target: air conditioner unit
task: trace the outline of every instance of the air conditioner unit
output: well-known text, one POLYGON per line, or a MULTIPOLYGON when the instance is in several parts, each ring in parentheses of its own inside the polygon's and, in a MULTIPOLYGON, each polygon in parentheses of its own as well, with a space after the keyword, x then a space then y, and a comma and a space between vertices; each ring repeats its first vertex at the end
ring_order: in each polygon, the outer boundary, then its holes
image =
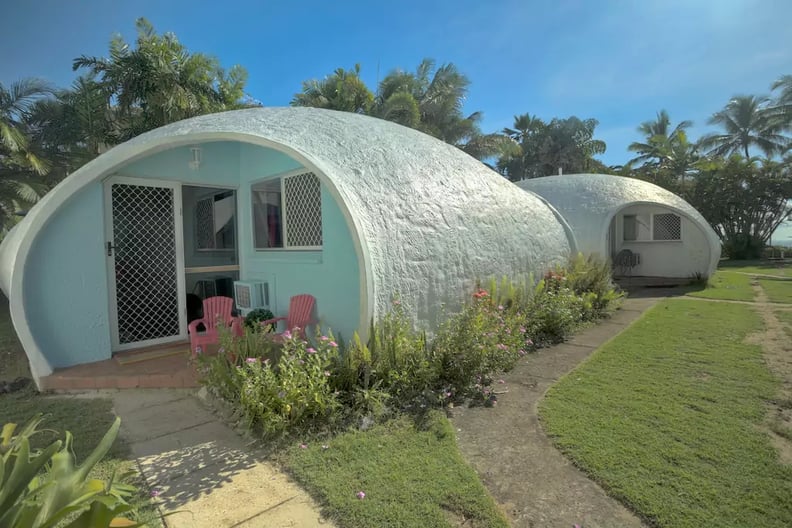
POLYGON ((269 308, 269 290, 268 283, 264 282, 238 281, 234 281, 234 295, 236 306, 244 313, 257 308, 269 308))

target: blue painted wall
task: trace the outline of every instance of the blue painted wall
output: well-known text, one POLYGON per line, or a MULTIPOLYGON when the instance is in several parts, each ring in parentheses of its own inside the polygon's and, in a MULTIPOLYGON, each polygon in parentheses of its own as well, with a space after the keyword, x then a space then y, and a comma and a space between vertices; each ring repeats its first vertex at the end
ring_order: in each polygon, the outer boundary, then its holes
POLYGON ((322 209, 323 247, 321 251, 255 250, 253 246, 252 214, 250 184, 273 175, 293 170, 301 166, 295 161, 277 151, 241 144, 240 169, 241 181, 246 182, 240 188, 238 197, 239 201, 242 278, 269 281, 276 314, 285 315, 288 309, 289 298, 295 294, 310 293, 317 298, 317 315, 322 325, 331 327, 336 336, 342 335, 347 341, 358 328, 360 304, 359 273, 358 264, 351 236, 341 211, 335 201, 322 185, 322 209))
MULTIPOLYGON (((357 328, 359 317, 359 270, 351 236, 340 209, 326 189, 322 187, 323 245, 322 251, 253 250, 253 243, 250 183, 300 167, 299 163, 287 156, 271 149, 232 142, 216 142, 202 145, 204 162, 197 171, 187 165, 192 156, 188 147, 164 151, 120 168, 117 173, 124 176, 175 181, 196 185, 207 184, 238 189, 238 245, 242 279, 269 280, 274 312, 285 316, 290 296, 301 293, 312 293, 317 299, 317 313, 321 323, 348 339, 357 328)), ((36 238, 23 285, 30 328, 39 346, 54 368, 110 358, 109 301, 105 251, 103 183, 97 182, 89 185, 62 207, 36 238)))
POLYGON ((103 211, 103 185, 97 181, 82 190, 58 211, 36 238, 28 262, 23 289, 25 297, 26 314, 32 335, 53 368, 110 358, 110 339, 103 211))

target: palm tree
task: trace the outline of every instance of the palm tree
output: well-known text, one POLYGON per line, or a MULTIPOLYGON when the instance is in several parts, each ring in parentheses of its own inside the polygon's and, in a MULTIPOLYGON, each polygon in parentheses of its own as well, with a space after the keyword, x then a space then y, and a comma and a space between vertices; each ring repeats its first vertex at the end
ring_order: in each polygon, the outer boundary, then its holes
POLYGON ((39 79, 28 78, 16 82, 7 87, 0 83, 0 145, 4 149, 0 154, 4 159, 4 164, 12 163, 17 166, 29 168, 40 174, 45 174, 48 169, 48 163, 34 153, 30 147, 30 141, 27 121, 33 108, 37 102, 51 95, 53 91, 49 84, 39 79))
POLYGON ((517 149, 500 157, 497 164, 498 170, 512 181, 555 174, 560 170, 567 173, 584 172, 593 170, 604 171, 606 167, 592 157, 605 152, 606 144, 602 141, 593 138, 594 131, 598 123, 595 119, 582 120, 573 116, 566 119, 555 118, 548 123, 530 114, 523 114, 514 117, 514 124, 512 128, 505 128, 503 132, 518 145, 517 149))
POLYGON ((369 113, 374 101, 374 96, 360 77, 360 65, 356 64, 352 70, 337 69, 330 75, 321 80, 314 80, 304 81, 301 92, 295 94, 291 102, 291 106, 301 106, 323 108, 358 113, 369 113))
POLYGON ((716 134, 711 134, 701 139, 701 146, 710 149, 709 153, 718 156, 724 156, 733 153, 743 153, 746 159, 750 159, 750 147, 756 146, 768 156, 785 151, 789 145, 789 138, 778 133, 778 124, 774 123, 768 110, 769 99, 765 97, 749 96, 737 96, 730 101, 723 110, 717 112, 708 120, 709 124, 722 126, 724 133, 716 134))
POLYGON ((786 130, 792 130, 792 75, 784 75, 771 85, 772 90, 781 90, 775 102, 774 109, 776 116, 778 126, 786 130))
POLYGON ((138 35, 135 50, 118 35, 110 42, 109 58, 81 56, 73 61, 73 70, 86 68, 100 85, 110 102, 117 103, 121 140, 172 122, 202 114, 227 110, 241 107, 247 73, 242 67, 235 66, 226 73, 215 58, 199 53, 190 53, 172 33, 157 35, 153 27, 147 20, 140 18, 136 23, 138 35))
POLYGON ((436 68, 433 59, 424 59, 414 72, 396 70, 388 74, 379 84, 374 114, 385 119, 394 121, 421 130, 426 133, 453 144, 460 136, 459 132, 460 126, 467 126, 477 121, 476 113, 464 118, 462 111, 470 80, 451 63, 444 64, 436 68))
POLYGON ((670 117, 665 109, 658 112, 655 120, 643 122, 637 129, 645 138, 644 142, 632 142, 627 149, 640 154, 628 163, 651 163, 662 164, 669 152, 674 149, 674 144, 678 142, 684 131, 692 125, 691 121, 682 121, 672 129, 670 117))

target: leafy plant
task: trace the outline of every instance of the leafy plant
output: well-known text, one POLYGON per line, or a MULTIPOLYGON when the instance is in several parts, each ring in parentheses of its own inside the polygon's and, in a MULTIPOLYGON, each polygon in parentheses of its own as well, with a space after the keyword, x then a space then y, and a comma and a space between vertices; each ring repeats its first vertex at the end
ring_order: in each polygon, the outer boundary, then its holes
MULTIPOLYGON (((275 317, 271 310, 264 308, 257 308, 248 313, 248 314, 245 318, 245 326, 250 329, 259 328, 262 321, 270 320, 275 317)), ((275 330, 277 326, 273 323, 267 326, 267 330, 275 330)))
MULTIPOLYGON (((135 494, 135 487, 127 483, 130 475, 113 475, 108 482, 89 478, 90 471, 107 454, 118 434, 121 419, 116 420, 98 445, 82 464, 77 465, 73 452, 73 436, 67 431, 64 440, 58 440, 41 450, 32 449, 30 439, 35 433, 43 419, 39 414, 18 430, 17 424, 9 423, 4 426, 0 435, 0 526, 12 528, 105 528, 133 509, 128 500, 135 494)), ((127 526, 139 526, 133 522, 127 526)))

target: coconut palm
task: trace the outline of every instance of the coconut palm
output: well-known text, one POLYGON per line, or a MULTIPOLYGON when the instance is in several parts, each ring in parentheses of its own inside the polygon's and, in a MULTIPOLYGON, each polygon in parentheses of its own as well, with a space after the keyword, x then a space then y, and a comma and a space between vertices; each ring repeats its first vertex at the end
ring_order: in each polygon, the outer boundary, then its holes
POLYGON ((661 164, 666 161, 669 153, 674 150, 676 144, 680 139, 686 129, 692 126, 692 122, 686 120, 681 122, 672 128, 670 117, 665 109, 658 112, 655 120, 643 122, 637 129, 646 139, 642 142, 632 142, 627 149, 640 155, 630 160, 629 164, 640 163, 652 163, 661 164))
POLYGON ((374 101, 374 96, 360 77, 360 65, 356 64, 353 69, 349 70, 338 68, 330 75, 321 80, 312 79, 303 83, 301 92, 295 94, 291 102, 291 106, 304 106, 359 113, 368 113, 374 101))
POLYGON ((778 126, 786 130, 792 130, 792 75, 784 75, 772 84, 772 90, 780 90, 774 106, 774 112, 776 116, 778 126))
POLYGON ((81 56, 73 61, 74 70, 86 68, 95 77, 110 101, 116 102, 122 140, 163 125, 197 115, 241 107, 247 73, 242 67, 235 66, 226 73, 215 58, 201 53, 190 53, 171 32, 159 36, 149 22, 142 18, 137 20, 137 41, 134 49, 118 35, 111 40, 108 58, 81 56))
POLYGON ((602 172, 606 168, 592 156, 605 152, 606 146, 604 142, 593 137, 598 122, 593 119, 582 120, 574 116, 566 119, 555 118, 548 123, 535 116, 529 114, 515 115, 513 128, 504 128, 504 134, 511 138, 519 146, 516 150, 500 157, 497 164, 498 170, 512 181, 555 174, 559 171, 568 173, 585 172, 594 170, 602 172))
POLYGON ((12 164, 19 167, 29 168, 39 174, 46 174, 49 166, 46 160, 36 155, 31 146, 27 121, 33 108, 37 102, 50 96, 53 91, 49 84, 39 79, 27 78, 13 83, 7 87, 0 83, 0 145, 3 149, 0 153, 4 160, 4 164, 12 164))
POLYGON ((721 126, 725 132, 706 135, 700 142, 701 146, 709 149, 710 154, 718 156, 724 156, 734 153, 742 153, 747 160, 751 158, 749 148, 757 147, 768 156, 785 151, 789 145, 789 138, 779 134, 778 124, 774 122, 769 111, 769 101, 768 97, 746 96, 737 96, 730 101, 723 110, 717 112, 708 120, 709 124, 721 126))
POLYGON ((462 110, 470 82, 468 78, 458 70, 451 62, 435 68, 435 62, 430 59, 424 59, 413 73, 398 69, 388 74, 379 84, 374 115, 420 130, 450 143, 454 144, 460 137, 460 128, 476 124, 478 120, 477 113, 464 117, 462 110))

